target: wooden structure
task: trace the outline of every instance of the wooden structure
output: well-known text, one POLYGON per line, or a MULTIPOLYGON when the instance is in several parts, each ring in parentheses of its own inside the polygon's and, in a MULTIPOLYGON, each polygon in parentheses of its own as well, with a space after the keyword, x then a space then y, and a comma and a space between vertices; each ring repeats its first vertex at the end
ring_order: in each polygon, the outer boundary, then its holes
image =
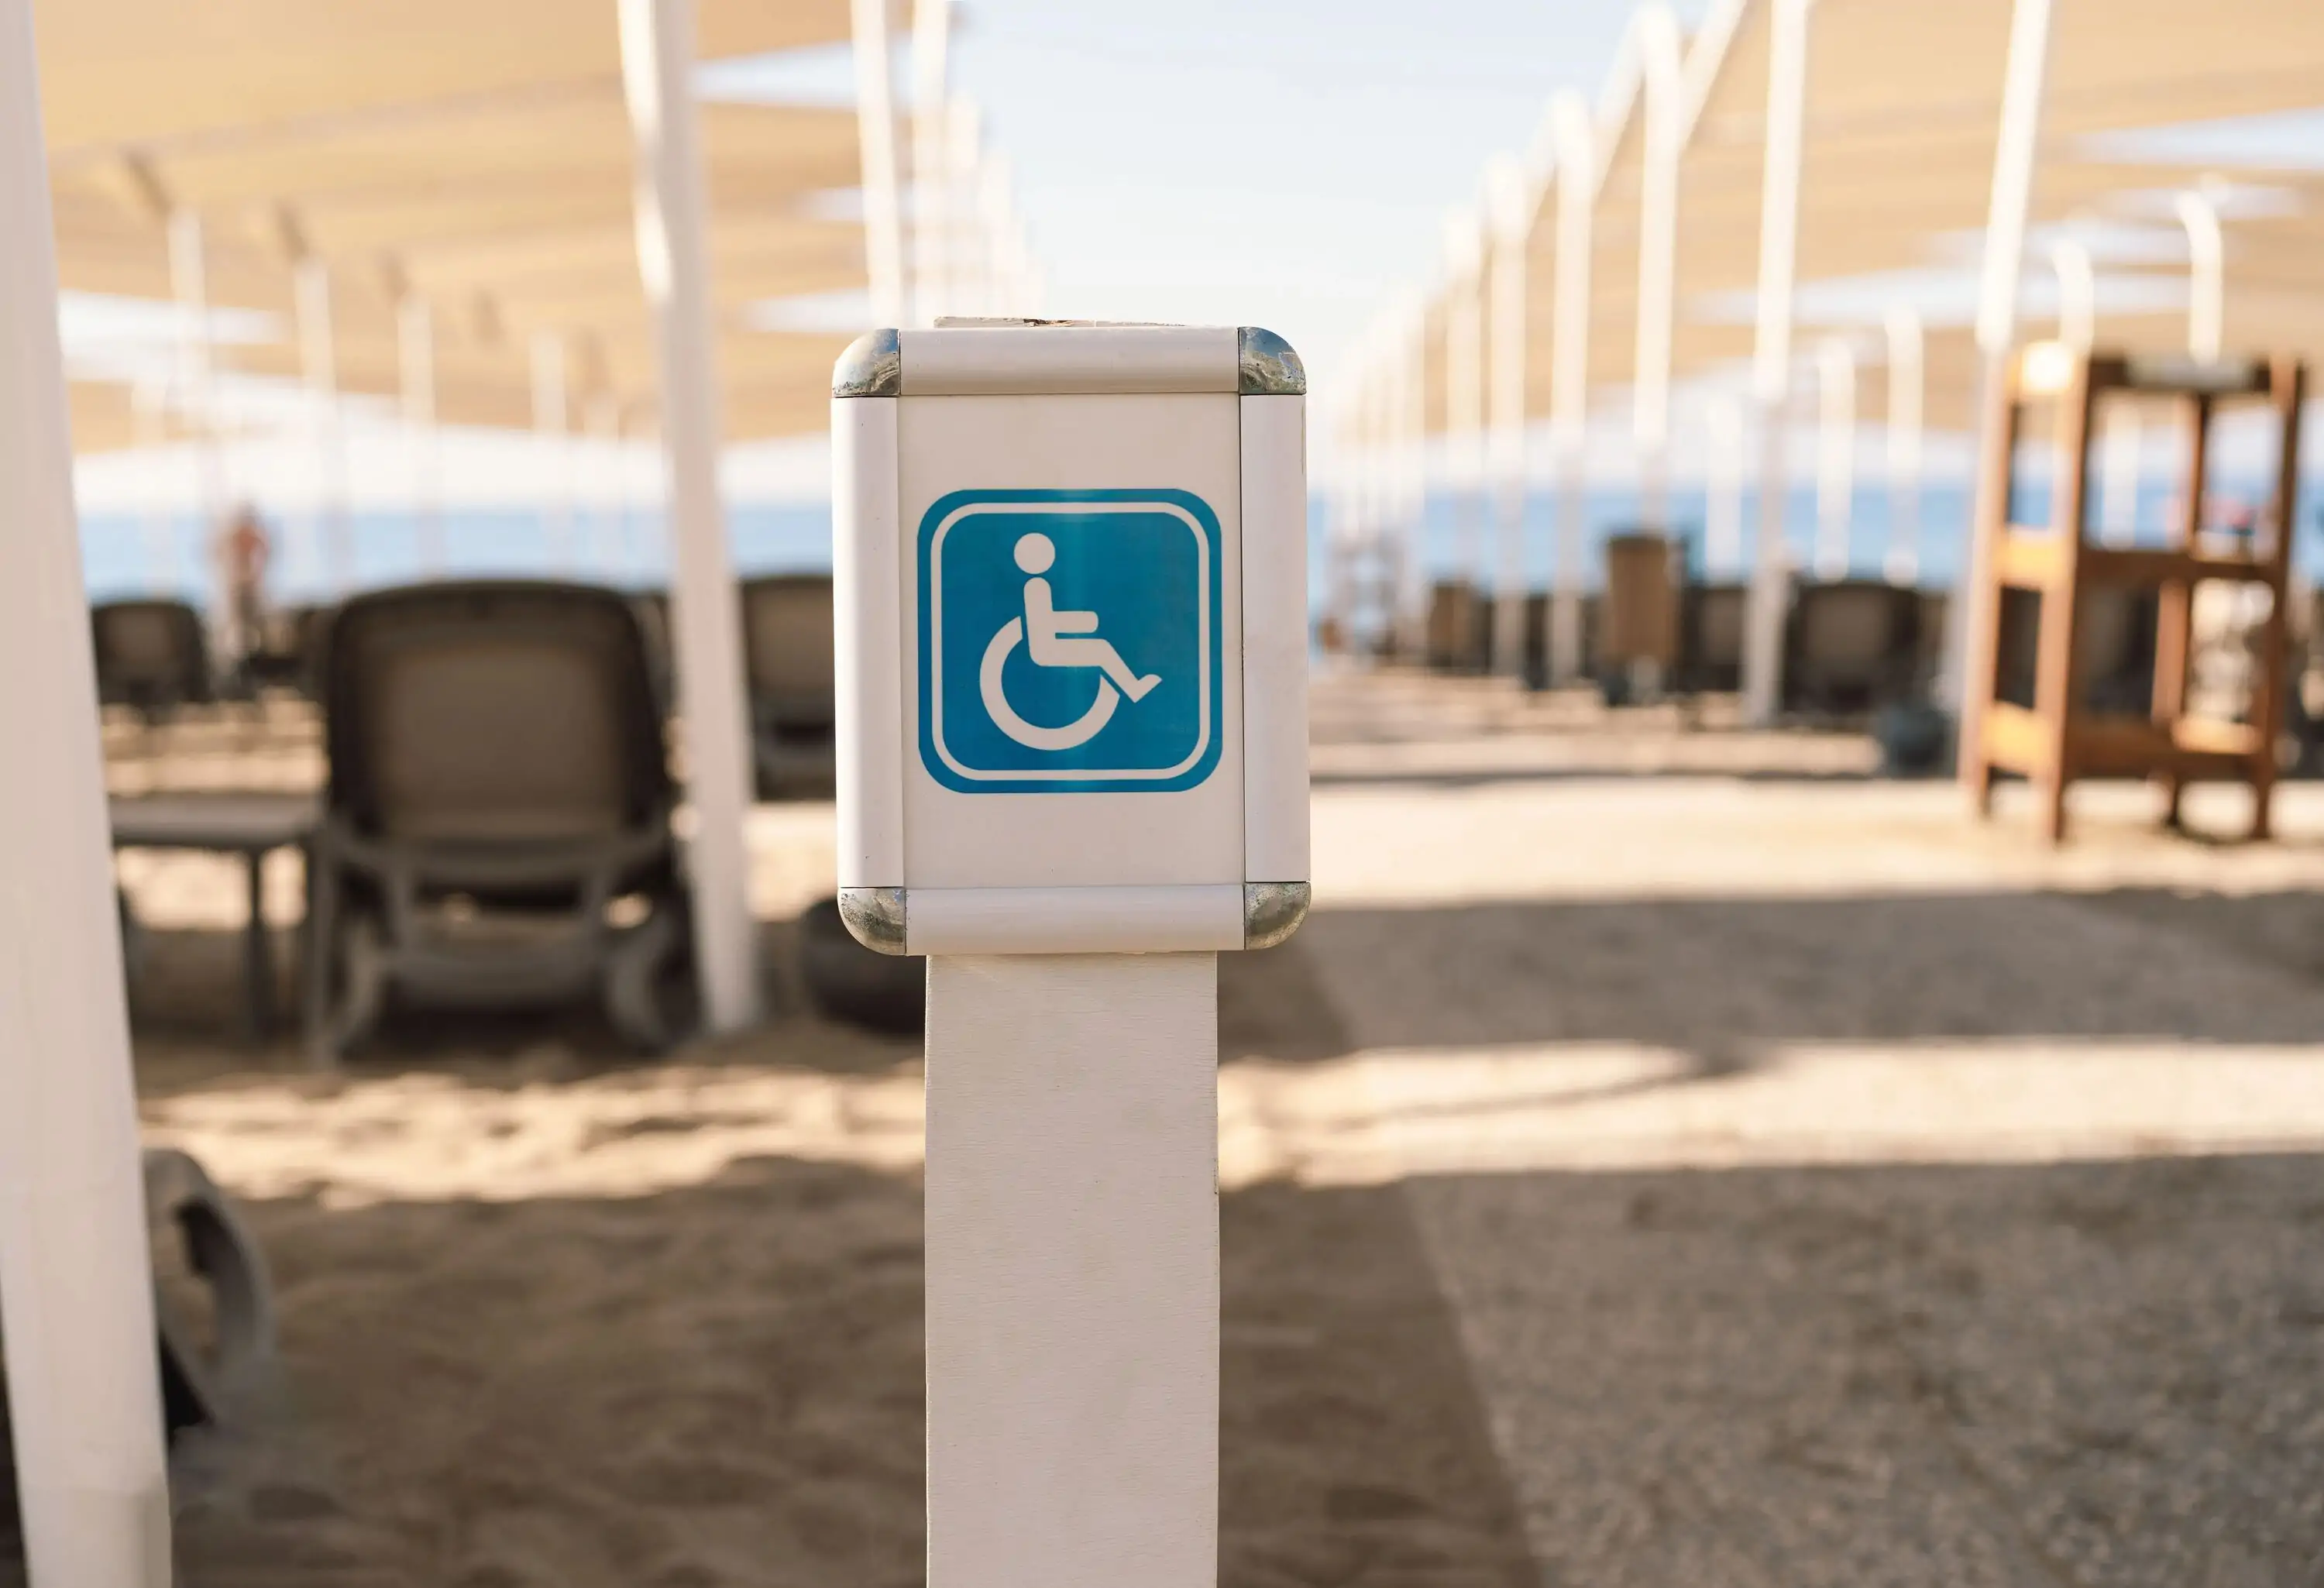
POLYGON ((2267 837, 2286 669, 2285 592, 2291 540, 2297 521, 2298 429, 2306 371, 2296 357, 2211 361, 2084 352, 2046 342, 2016 353, 1993 398, 2004 410, 1988 428, 1978 527, 1980 579, 1968 679, 1962 776, 1985 815, 1997 772, 2022 772, 2040 789, 2052 842, 2064 837, 2066 790, 2076 777, 2147 776, 2164 788, 2174 824, 2183 785, 2197 779, 2247 781, 2254 792, 2253 838, 2267 837), (2095 411, 2109 395, 2174 398, 2186 434, 2187 468, 2168 546, 2105 547, 2089 541, 2089 455, 2095 411), (2080 619, 2088 592, 2103 586, 2159 594, 2153 704, 2147 717, 2096 715, 2086 707, 2077 660, 2080 619), (2187 710, 2194 588, 2207 580, 2263 586, 2270 592, 2245 721, 2198 717, 2187 710), (2248 538, 2231 545, 2205 531, 2212 421, 2220 405, 2242 400, 2268 404, 2280 434, 2272 502, 2248 538), (2055 405, 2051 524, 2045 529, 2016 521, 2011 477, 2029 407, 2055 405), (2000 698, 2001 611, 2006 588, 2033 593, 2040 613, 2032 705, 2000 698))

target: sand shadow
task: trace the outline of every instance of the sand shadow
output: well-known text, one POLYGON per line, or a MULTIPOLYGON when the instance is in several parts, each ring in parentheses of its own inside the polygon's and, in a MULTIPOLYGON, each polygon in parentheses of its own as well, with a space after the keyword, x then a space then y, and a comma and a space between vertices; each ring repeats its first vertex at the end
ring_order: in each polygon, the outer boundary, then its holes
MULTIPOLYGON (((765 1158, 735 1165, 706 1184, 633 1197, 332 1206, 312 1197, 256 1202, 247 1211, 278 1272, 285 1351, 304 1441, 294 1451, 261 1435, 192 1497, 177 1527, 188 1588, 385 1588, 827 1584, 910 1588, 922 1573, 921 1204, 916 1177, 765 1158)), ((1433 1582, 1527 1588, 1535 1582, 1452 1327, 1397 1194, 1264 1186, 1222 1197, 1222 1583, 1236 1588, 1303 1583, 1433 1582)))

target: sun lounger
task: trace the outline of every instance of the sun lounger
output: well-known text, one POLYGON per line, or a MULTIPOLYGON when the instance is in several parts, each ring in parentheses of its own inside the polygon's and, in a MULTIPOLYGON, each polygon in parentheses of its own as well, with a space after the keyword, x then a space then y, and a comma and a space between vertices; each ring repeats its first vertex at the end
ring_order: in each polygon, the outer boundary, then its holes
POLYGON ((1607 579, 1592 669, 1609 703, 1620 705, 1657 697, 1673 683, 1679 655, 1678 577, 1671 539, 1655 533, 1628 533, 1609 537, 1604 545, 1607 579))
POLYGON ((749 579, 742 586, 743 645, 753 725, 757 784, 763 799, 788 793, 828 791, 835 774, 835 715, 833 581, 827 575, 781 575, 749 579))
POLYGON ((184 705, 210 703, 217 697, 202 619, 192 606, 175 600, 137 599, 102 603, 91 608, 92 632, 100 702, 132 706, 149 718, 163 716, 184 705))
POLYGON ((330 784, 313 847, 306 1002, 309 1042, 322 1061, 370 1030, 389 994, 433 1005, 512 1007, 598 996, 624 1038, 650 1051, 678 1035, 670 1003, 682 986, 685 907, 669 817, 675 801, 644 635, 630 602, 608 589, 547 583, 475 581, 374 592, 346 603, 334 623, 321 675, 330 784))
POLYGON ((1802 583, 1795 590, 1786 627, 1785 695, 1788 708, 1823 713, 1861 713, 1913 697, 1918 685, 1921 600, 1916 589, 1873 578, 1802 583))
POLYGON ((1740 583, 1690 584, 1682 590, 1677 688, 1691 693, 1733 692, 1740 688, 1748 617, 1748 586, 1740 583))
MULTIPOLYGON (((208 1292, 207 1303, 195 1309, 208 1319, 204 1329, 179 1301, 180 1288, 157 1282, 154 1297, 160 1385, 165 1429, 172 1444, 189 1428, 229 1428, 270 1402, 277 1374, 277 1338, 271 1280, 263 1252, 230 1202, 195 1159, 180 1150, 160 1149, 144 1153, 144 1191, 158 1265, 166 1269, 188 1269, 208 1292), (160 1243, 174 1240, 180 1251, 173 1255, 160 1243)), ((7 1551, 15 1524, 16 1485, 7 1435, 6 1381, 0 1376, 0 1551, 7 1551)))

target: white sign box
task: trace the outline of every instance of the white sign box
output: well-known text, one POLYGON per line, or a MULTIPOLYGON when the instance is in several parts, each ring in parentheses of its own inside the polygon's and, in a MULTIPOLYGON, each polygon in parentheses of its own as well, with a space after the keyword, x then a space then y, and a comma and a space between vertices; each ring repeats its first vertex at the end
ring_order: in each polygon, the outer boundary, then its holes
POLYGON ((1288 345, 1263 329, 1001 323, 869 333, 838 361, 834 389, 841 905, 858 939, 891 954, 1195 951, 1269 946, 1296 928, 1307 900, 1305 376, 1288 345))

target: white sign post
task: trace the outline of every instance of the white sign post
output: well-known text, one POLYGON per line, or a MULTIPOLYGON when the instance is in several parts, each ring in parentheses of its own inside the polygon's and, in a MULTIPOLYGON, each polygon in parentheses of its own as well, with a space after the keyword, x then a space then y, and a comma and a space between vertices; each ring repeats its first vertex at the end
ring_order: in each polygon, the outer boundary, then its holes
POLYGON ((927 955, 927 1330, 928 1581, 936 1588, 1201 1588, 1215 1579, 1218 1361, 1215 952, 1282 941, 1307 908, 1305 374, 1289 346, 1264 330, 982 322, 869 334, 840 359, 835 383, 841 908, 853 933, 877 950, 927 955))

